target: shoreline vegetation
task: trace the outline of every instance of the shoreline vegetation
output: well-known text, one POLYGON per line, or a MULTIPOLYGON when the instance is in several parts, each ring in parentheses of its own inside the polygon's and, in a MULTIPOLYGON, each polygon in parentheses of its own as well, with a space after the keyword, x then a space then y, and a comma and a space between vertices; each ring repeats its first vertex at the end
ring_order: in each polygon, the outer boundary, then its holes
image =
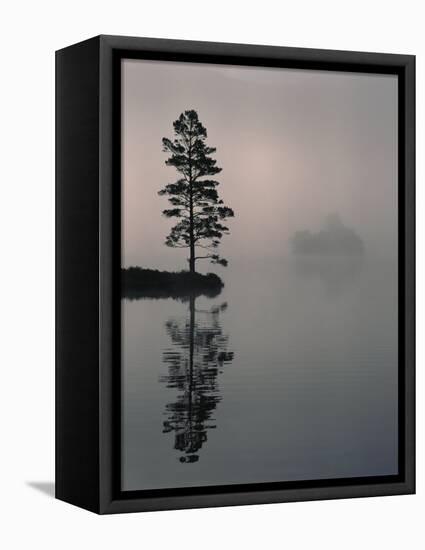
POLYGON ((201 296, 214 297, 220 293, 224 285, 224 283, 218 275, 211 273, 206 274, 196 273, 192 273, 188 271, 172 272, 149 269, 138 267, 121 268, 121 296, 129 299, 150 298, 173 298, 177 299, 201 296))

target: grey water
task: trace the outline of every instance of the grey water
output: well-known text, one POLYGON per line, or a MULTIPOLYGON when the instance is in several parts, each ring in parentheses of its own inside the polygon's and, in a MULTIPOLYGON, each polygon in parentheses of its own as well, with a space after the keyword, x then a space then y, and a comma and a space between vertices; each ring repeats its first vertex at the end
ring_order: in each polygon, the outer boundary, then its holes
POLYGON ((397 262, 361 257, 289 258, 281 261, 231 264, 220 272, 226 286, 215 298, 122 300, 122 490, 136 490, 231 484, 342 478, 397 474, 398 468, 397 445, 397 262))

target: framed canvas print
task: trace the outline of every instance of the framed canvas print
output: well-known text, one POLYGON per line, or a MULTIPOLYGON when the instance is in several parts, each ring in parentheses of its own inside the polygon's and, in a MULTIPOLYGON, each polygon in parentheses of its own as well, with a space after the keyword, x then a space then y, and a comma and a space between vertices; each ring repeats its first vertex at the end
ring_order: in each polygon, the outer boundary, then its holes
POLYGON ((57 232, 56 497, 98 513, 108 513, 414 493, 414 229, 415 111, 414 56, 102 36, 57 51, 57 232))

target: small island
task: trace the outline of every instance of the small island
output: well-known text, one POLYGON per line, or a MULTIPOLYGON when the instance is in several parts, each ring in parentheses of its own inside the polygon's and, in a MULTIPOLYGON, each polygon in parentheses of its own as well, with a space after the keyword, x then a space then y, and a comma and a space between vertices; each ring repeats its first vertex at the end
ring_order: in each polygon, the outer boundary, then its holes
POLYGON ((219 276, 213 273, 203 274, 195 272, 186 271, 174 272, 162 271, 151 269, 143 269, 139 267, 130 267, 121 269, 121 279, 122 295, 130 299, 135 299, 143 297, 148 298, 167 298, 196 297, 202 295, 209 297, 215 297, 220 293, 224 285, 219 276))

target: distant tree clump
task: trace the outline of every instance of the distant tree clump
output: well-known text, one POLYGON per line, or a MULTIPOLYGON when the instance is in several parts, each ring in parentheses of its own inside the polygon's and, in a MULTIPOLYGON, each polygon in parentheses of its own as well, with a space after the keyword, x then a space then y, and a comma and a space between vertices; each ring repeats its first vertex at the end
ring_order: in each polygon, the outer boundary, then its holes
POLYGON ((355 230, 344 225, 340 218, 336 213, 328 216, 322 229, 315 233, 308 230, 297 231, 293 236, 291 242, 293 252, 297 254, 308 255, 359 255, 363 254, 365 249, 363 241, 355 230))
POLYGON ((168 218, 178 218, 177 223, 172 228, 164 243, 168 246, 175 248, 187 248, 189 252, 189 271, 194 273, 197 259, 208 259, 213 263, 227 266, 227 260, 219 256, 217 249, 224 234, 228 234, 229 228, 223 223, 226 219, 234 216, 233 210, 224 205, 218 194, 217 189, 219 182, 210 178, 223 170, 216 166, 216 160, 210 156, 216 152, 216 148, 210 147, 206 144, 207 133, 206 129, 199 120, 197 112, 193 110, 185 110, 173 124, 174 130, 174 139, 162 138, 163 151, 170 154, 169 158, 165 161, 166 165, 175 167, 181 177, 176 182, 167 184, 164 188, 159 191, 159 195, 166 195, 172 207, 162 212, 168 218), (198 252, 199 248, 205 252, 198 252))

